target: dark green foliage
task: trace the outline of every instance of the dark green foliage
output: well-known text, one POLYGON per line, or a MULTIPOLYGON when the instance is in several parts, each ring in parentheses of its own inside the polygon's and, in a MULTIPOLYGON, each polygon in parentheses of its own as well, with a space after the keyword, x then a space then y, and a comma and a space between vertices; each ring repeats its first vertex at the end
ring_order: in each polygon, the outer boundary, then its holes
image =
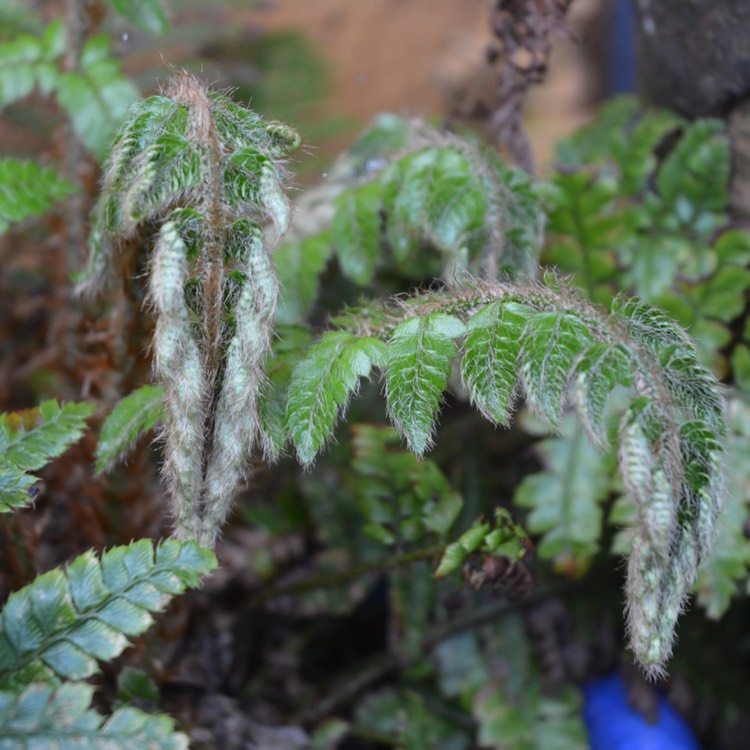
POLYGON ((352 485, 358 499, 358 505, 366 521, 363 531, 382 543, 388 545, 418 542, 431 533, 443 538, 456 520, 463 505, 462 499, 433 461, 417 459, 413 454, 398 449, 398 436, 392 428, 360 424, 353 427, 352 447, 354 452, 352 485))
POLYGON ((478 631, 459 634, 442 643, 436 650, 435 659, 441 689, 445 696, 460 698, 463 705, 468 706, 477 724, 477 740, 481 746, 510 750, 585 750, 588 746, 586 732, 581 715, 581 694, 572 685, 552 693, 544 688, 539 668, 530 652, 530 644, 523 631, 523 619, 517 614, 512 614, 478 631))
MULTIPOLYGON (((725 432, 723 395, 714 377, 700 362, 687 334, 661 312, 638 300, 614 299, 610 317, 589 306, 551 275, 546 286, 478 283, 460 291, 425 294, 369 316, 367 310, 343 322, 351 331, 328 332, 295 369, 289 390, 288 425, 300 459, 309 464, 330 434, 336 417, 358 385, 358 376, 384 364, 368 358, 359 369, 345 356, 342 384, 332 376, 342 351, 356 350, 356 345, 385 340, 386 397, 390 418, 411 449, 421 455, 430 444, 439 403, 447 386, 451 360, 460 355, 456 341, 470 330, 467 383, 473 399, 494 422, 507 423, 507 404, 518 381, 530 407, 550 425, 556 427, 574 383, 580 386, 571 402, 594 441, 606 445, 603 423, 607 397, 595 380, 630 387, 628 408, 619 428, 620 473, 640 513, 638 531, 645 553, 631 557, 630 608, 632 643, 637 656, 648 669, 657 672, 670 651, 674 622, 695 576, 697 566, 707 555, 723 499, 720 439, 725 432), (659 565, 665 569, 657 584, 645 592, 644 571, 659 565), (671 597, 665 609, 649 605, 650 619, 642 620, 641 603, 671 597), (506 332, 504 307, 509 306, 511 329, 506 332), (483 363, 488 369, 481 378, 476 368, 483 363)), ((607 473, 594 458, 580 430, 574 441, 548 444, 552 472, 529 479, 518 497, 537 512, 529 518, 533 530, 548 534, 542 546, 544 556, 583 561, 595 552, 601 517, 598 506, 608 491, 607 473)))

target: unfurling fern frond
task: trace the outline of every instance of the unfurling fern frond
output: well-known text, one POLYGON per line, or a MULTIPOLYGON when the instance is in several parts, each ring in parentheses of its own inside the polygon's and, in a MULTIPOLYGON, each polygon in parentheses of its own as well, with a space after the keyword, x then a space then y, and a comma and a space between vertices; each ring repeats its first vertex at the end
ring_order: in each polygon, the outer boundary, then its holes
MULTIPOLYGON (((157 315, 154 339, 155 369, 165 388, 163 437, 166 443, 164 473, 170 486, 177 535, 212 547, 245 470, 250 451, 255 448, 270 456, 278 451, 278 435, 268 435, 260 407, 265 386, 265 360, 270 349, 279 285, 261 224, 270 220, 281 235, 289 222, 289 208, 281 187, 283 174, 279 159, 297 148, 300 136, 280 123, 263 121, 257 114, 208 91, 190 74, 177 74, 161 96, 154 96, 134 106, 113 144, 105 169, 102 193, 94 212, 88 266, 80 278, 79 291, 97 292, 106 285, 117 241, 143 227, 155 230, 155 246, 150 271, 150 299, 157 315)), ((111 464, 126 448, 126 444, 100 450, 111 464)))
POLYGON ((384 371, 389 415, 414 452, 422 455, 431 443, 436 416, 453 359, 461 358, 461 372, 473 403, 495 424, 506 424, 515 394, 523 394, 532 410, 555 428, 567 406, 573 407, 590 438, 599 446, 608 443, 604 423, 609 394, 616 388, 629 389, 630 400, 619 427, 620 470, 639 517, 636 549, 630 561, 628 609, 631 643, 637 658, 650 673, 657 674, 670 654, 675 621, 692 584, 697 566, 709 551, 723 498, 722 439, 725 430, 723 393, 713 375, 700 364, 688 334, 663 314, 636 300, 616 300, 608 316, 553 278, 548 286, 479 282, 458 291, 424 294, 369 314, 342 319, 349 330, 325 334, 296 368, 289 388, 288 431, 302 461, 309 464, 330 434, 338 412, 357 389, 358 379, 374 366, 384 371), (340 339, 353 351, 359 342, 379 341, 385 356, 358 369, 349 363, 345 388, 333 377, 327 382, 322 374, 337 358, 329 359, 327 348, 340 339), (315 410, 316 398, 328 408, 315 410))
POLYGON ((111 549, 98 559, 90 551, 78 557, 63 570, 56 569, 39 576, 29 585, 10 595, 0 615, 0 688, 10 688, 41 681, 55 683, 57 677, 65 679, 84 679, 99 671, 97 660, 110 660, 118 656, 129 644, 128 638, 144 632, 152 623, 151 613, 162 610, 171 597, 199 584, 201 577, 216 567, 216 559, 210 551, 199 547, 193 542, 182 543, 176 540, 168 540, 155 545, 149 540, 141 540, 128 545, 111 549))

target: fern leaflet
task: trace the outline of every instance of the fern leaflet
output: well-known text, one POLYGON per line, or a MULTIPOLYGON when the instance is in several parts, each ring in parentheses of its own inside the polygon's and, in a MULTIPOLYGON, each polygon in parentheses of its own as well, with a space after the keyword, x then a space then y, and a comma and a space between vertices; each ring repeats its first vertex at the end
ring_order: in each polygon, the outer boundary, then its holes
POLYGON ((411 318, 396 326, 388 342, 386 358, 386 388, 389 414, 395 426, 406 439, 409 446, 417 455, 422 455, 430 445, 439 404, 447 384, 451 360, 459 353, 454 340, 465 332, 465 325, 456 317, 437 313, 432 315, 411 318))
POLYGON ((199 584, 201 577, 216 566, 216 559, 210 551, 191 542, 184 543, 171 539, 155 545, 146 539, 106 551, 98 560, 91 551, 75 559, 65 570, 55 569, 39 576, 29 585, 10 595, 0 615, 0 685, 26 684, 38 680, 50 680, 53 675, 69 679, 84 679, 98 671, 97 660, 112 660, 128 646, 128 638, 144 632, 152 623, 151 612, 161 611, 171 597, 199 584))
POLYGON ((175 731, 173 719, 166 715, 150 715, 134 708, 122 707, 106 718, 90 708, 95 688, 88 684, 72 682, 57 687, 41 684, 33 684, 20 691, 0 691, 0 723, 3 750, 26 750, 31 747, 43 747, 78 748, 82 750, 99 750, 106 747, 115 750, 126 750, 139 746, 164 750, 188 750, 188 736, 175 731))
POLYGON ((103 425, 96 453, 97 458, 95 470, 98 474, 107 471, 125 456, 142 434, 154 428, 163 418, 161 405, 164 397, 164 386, 151 385, 141 387, 120 401, 108 417, 103 425))
POLYGON ((11 224, 42 213, 48 209, 57 201, 71 194, 75 189, 73 185, 60 177, 51 168, 43 168, 33 162, 4 157, 0 162, 0 234, 4 233, 11 224))
POLYGON ((287 428, 297 451, 298 458, 304 464, 310 463, 329 437, 340 414, 346 407, 351 396, 357 391, 361 377, 369 377, 373 365, 383 366, 385 348, 382 342, 372 338, 361 339, 351 333, 341 331, 326 333, 321 340, 311 347, 305 360, 296 367, 289 389, 287 411, 287 428))

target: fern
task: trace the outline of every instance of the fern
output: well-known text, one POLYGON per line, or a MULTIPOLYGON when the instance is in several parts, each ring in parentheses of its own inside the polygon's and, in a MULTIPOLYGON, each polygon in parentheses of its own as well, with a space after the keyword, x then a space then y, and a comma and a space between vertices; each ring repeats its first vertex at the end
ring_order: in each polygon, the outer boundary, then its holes
POLYGON ((122 707, 106 718, 91 709, 94 686, 81 683, 67 683, 56 688, 49 685, 33 684, 19 691, 0 691, 0 726, 2 730, 2 747, 11 750, 25 750, 30 747, 75 747, 84 750, 97 750, 104 747, 125 750, 139 745, 167 750, 188 750, 188 739, 186 735, 175 732, 173 719, 165 715, 150 715, 134 708, 122 707))
MULTIPOLYGON (((553 278, 547 287, 478 282, 462 291, 426 294, 376 314, 372 320, 360 316, 345 323, 352 332, 329 333, 295 369, 289 395, 317 393, 311 400, 290 400, 288 410, 289 433, 301 460, 309 463, 330 434, 335 418, 357 386, 357 370, 349 363, 347 386, 336 395, 336 382, 326 382, 321 376, 331 360, 320 351, 339 339, 351 347, 375 337, 385 342, 385 365, 367 361, 364 373, 374 364, 385 370, 387 407, 393 423, 416 453, 423 453, 430 444, 438 405, 447 384, 450 363, 460 352, 453 340, 469 330, 461 372, 475 403, 496 423, 507 423, 507 407, 518 382, 532 408, 554 428, 568 401, 568 390, 577 383, 579 390, 572 403, 594 442, 603 443, 602 422, 606 399, 596 380, 630 387, 630 404, 620 425, 620 470, 639 513, 638 537, 641 541, 631 557, 628 588, 631 643, 637 658, 652 673, 658 672, 670 654, 675 620, 691 587, 697 566, 709 551, 723 498, 722 437, 725 431, 723 395, 713 376, 698 362, 693 345, 686 333, 661 313, 636 300, 614 300, 610 317, 591 307, 553 278), (317 401, 327 408, 317 411, 309 407, 317 401), (483 378, 478 368, 484 363, 488 369, 483 378)), ((590 544, 597 532, 588 525, 585 538, 590 544)))
POLYGON ((57 87, 57 100, 66 111, 83 143, 98 157, 102 157, 114 134, 124 118, 129 107, 139 96, 134 85, 121 74, 119 63, 110 56, 110 45, 108 37, 100 35, 88 40, 82 49, 78 69, 61 74, 57 87))
POLYGON ((84 403, 69 403, 61 407, 54 401, 47 401, 35 409, 1 415, 0 420, 0 512, 5 512, 24 506, 33 499, 31 488, 37 479, 25 472, 40 469, 53 458, 62 454, 69 446, 80 438, 86 426, 84 420, 94 412, 94 406, 84 403))
POLYGON ((62 56, 65 44, 65 34, 63 24, 56 20, 47 26, 40 38, 27 34, 20 34, 11 41, 0 44, 0 108, 28 95, 37 86, 45 93, 50 92, 57 82, 59 73, 55 62, 62 56))
POLYGON ((169 30, 169 24, 161 0, 107 0, 114 10, 136 26, 154 34, 164 34, 169 30))
MULTIPOLYGON (((302 283, 309 291, 294 317, 282 317, 283 322, 298 322, 309 309, 316 280, 325 267, 326 250, 335 252, 343 274, 360 286, 370 284, 390 256, 404 275, 435 273, 451 279, 468 269, 494 276, 499 272, 533 274, 542 237, 543 218, 528 176, 510 168, 474 142, 389 115, 381 116, 335 164, 328 179, 297 207, 294 230, 300 239, 290 248, 282 247, 276 257, 285 259, 308 248, 316 255, 305 269, 311 274, 301 283, 287 273, 293 289, 302 283), (328 206, 319 208, 320 200, 333 201, 333 217, 328 206)), ((290 290, 288 297, 296 307, 296 298, 290 290)))
POLYGON ((151 613, 163 609, 170 597, 198 585, 201 577, 215 567, 216 561, 212 553, 195 545, 171 540, 155 545, 149 540, 142 540, 104 552, 99 561, 91 551, 78 557, 64 570, 56 569, 39 576, 30 584, 9 597, 0 615, 0 686, 25 685, 35 681, 55 681, 55 676, 66 679, 84 679, 99 671, 97 660, 114 660, 129 644, 128 639, 145 631, 152 623, 151 613))
POLYGON ((38 479, 15 466, 0 459, 0 513, 9 512, 27 505, 32 499, 31 490, 38 479))
POLYGON ((601 533, 603 514, 601 506, 609 491, 609 475, 608 468, 587 438, 582 426, 565 421, 564 438, 552 438, 541 441, 537 446, 544 470, 523 478, 515 493, 514 504, 531 510, 524 525, 530 532, 543 535, 537 549, 540 557, 552 559, 563 569, 580 570, 597 550, 597 543, 601 533))
POLYGON ((319 277, 323 271, 332 253, 331 240, 327 232, 307 239, 283 245, 274 254, 274 260, 277 266, 281 290, 276 319, 279 324, 292 324, 304 320, 308 315, 318 295, 319 285, 319 277))
POLYGON ((128 452, 142 434, 154 428, 163 418, 161 405, 164 397, 164 388, 160 386, 143 386, 120 401, 108 417, 102 428, 97 449, 96 473, 102 473, 107 471, 128 452))
POLYGON ((405 437, 410 448, 421 456, 431 444, 433 428, 442 394, 446 387, 450 368, 450 362, 458 352, 454 339, 462 335, 465 329, 461 321, 452 316, 436 313, 428 316, 410 318, 395 327, 388 342, 386 357, 386 388, 389 414, 395 426, 405 437))
POLYGON ((48 209, 57 201, 71 194, 75 189, 73 185, 62 179, 51 168, 43 168, 33 162, 4 157, 0 162, 0 233, 4 233, 11 224, 42 213, 48 209))
POLYGON ((309 350, 305 359, 296 366, 289 388, 287 412, 287 426, 301 463, 310 463, 329 437, 342 410, 346 408, 350 398, 358 390, 360 377, 368 377, 374 364, 382 364, 385 346, 379 340, 372 338, 360 338, 348 332, 340 331, 327 333, 309 350))
MULTIPOLYGON (((244 473, 250 451, 256 447, 270 455, 278 451, 277 436, 265 434, 267 422, 261 412, 266 357, 270 349, 279 286, 260 223, 270 219, 283 234, 290 214, 281 186, 283 174, 279 159, 299 147, 299 135, 280 123, 263 121, 257 114, 208 91, 191 75, 175 75, 164 95, 151 97, 133 107, 113 144, 107 161, 102 193, 94 211, 88 267, 80 277, 80 291, 101 291, 107 282, 118 238, 132 234, 140 225, 154 228, 155 244, 149 283, 150 299, 157 315, 154 348, 156 370, 165 387, 163 434, 166 444, 164 473, 169 483, 178 536, 213 545, 244 473)), ((127 446, 127 439, 106 454, 110 465, 127 446)))

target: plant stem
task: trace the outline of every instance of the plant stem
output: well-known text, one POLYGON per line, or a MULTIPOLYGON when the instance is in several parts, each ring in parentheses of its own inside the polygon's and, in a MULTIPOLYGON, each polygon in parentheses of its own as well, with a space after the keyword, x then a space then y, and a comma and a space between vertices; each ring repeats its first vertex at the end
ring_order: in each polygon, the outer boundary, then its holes
POLYGON ((385 571, 437 556, 444 551, 445 545, 437 545, 412 551, 353 566, 344 570, 329 574, 312 577, 306 580, 268 589, 252 600, 251 604, 256 606, 260 603, 284 596, 295 595, 324 588, 331 588, 345 584, 370 573, 385 571))

